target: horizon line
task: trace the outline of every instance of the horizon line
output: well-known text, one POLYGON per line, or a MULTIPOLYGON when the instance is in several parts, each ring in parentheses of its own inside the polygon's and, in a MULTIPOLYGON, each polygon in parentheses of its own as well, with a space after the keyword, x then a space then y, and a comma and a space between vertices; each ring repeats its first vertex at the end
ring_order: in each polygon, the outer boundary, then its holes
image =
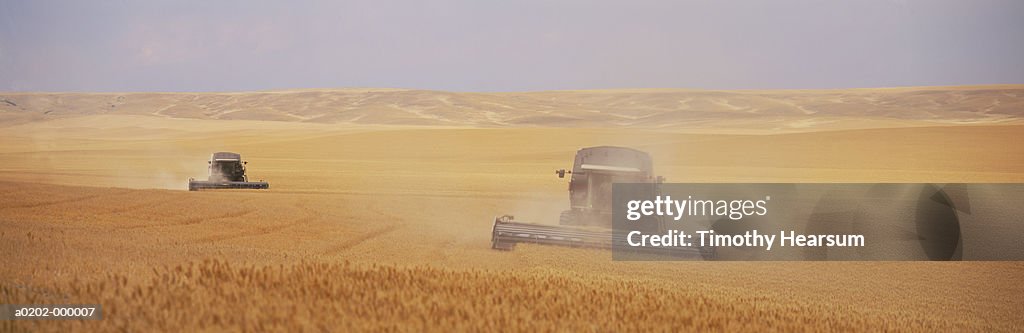
POLYGON ((0 94, 234 94, 257 93, 294 93, 320 91, 354 91, 358 90, 377 91, 412 91, 435 92, 469 94, 504 94, 527 93, 568 92, 655 91, 751 92, 788 91, 836 91, 859 90, 902 90, 925 89, 979 88, 990 88, 1010 86, 1019 86, 1024 89, 1024 83, 992 83, 990 84, 943 85, 920 85, 865 87, 831 88, 758 88, 724 89, 696 88, 669 87, 617 88, 569 89, 493 91, 466 91, 416 88, 381 87, 330 87, 308 88, 292 88, 248 90, 198 91, 83 91, 75 90, 53 91, 36 90, 16 91, 0 91, 0 94))

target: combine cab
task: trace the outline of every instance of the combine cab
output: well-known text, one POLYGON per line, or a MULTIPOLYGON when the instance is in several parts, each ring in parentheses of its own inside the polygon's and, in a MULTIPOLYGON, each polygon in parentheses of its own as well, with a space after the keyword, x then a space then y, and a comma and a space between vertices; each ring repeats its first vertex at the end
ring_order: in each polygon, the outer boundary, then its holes
POLYGON ((580 149, 576 154, 572 171, 557 170, 556 174, 561 178, 565 178, 566 174, 570 174, 569 191, 570 209, 561 213, 559 224, 564 225, 598 226, 608 228, 612 227, 612 183, 644 183, 661 182, 660 177, 654 177, 651 159, 647 153, 634 149, 619 147, 602 146, 580 149))
POLYGON ((240 155, 236 153, 226 152, 217 152, 213 154, 208 162, 208 179, 205 181, 189 178, 188 187, 189 191, 193 191, 211 189, 269 189, 269 184, 263 181, 253 182, 248 181, 245 166, 246 162, 242 161, 240 155))
MULTIPOLYGON (((576 154, 572 170, 556 170, 559 179, 570 175, 569 189, 570 209, 562 212, 559 221, 559 225, 536 224, 517 221, 510 215, 496 216, 492 228, 492 248, 499 250, 511 250, 519 243, 531 243, 577 247, 610 249, 617 244, 625 244, 626 239, 618 239, 612 229, 612 183, 650 183, 654 185, 652 189, 657 190, 657 185, 663 181, 662 177, 653 175, 652 161, 650 155, 645 152, 629 148, 605 146, 580 149, 576 154)), ((700 257, 707 259, 714 258, 715 252, 713 248, 677 247, 675 248, 650 248, 642 250, 673 256, 700 257)))

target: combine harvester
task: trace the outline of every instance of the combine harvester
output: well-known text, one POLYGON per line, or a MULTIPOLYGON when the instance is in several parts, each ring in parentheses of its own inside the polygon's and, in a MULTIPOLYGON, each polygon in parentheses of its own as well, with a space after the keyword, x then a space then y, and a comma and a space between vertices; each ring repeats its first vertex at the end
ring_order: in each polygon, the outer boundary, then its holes
POLYGON ((212 154, 208 164, 208 179, 205 181, 189 178, 188 185, 189 191, 194 191, 210 189, 269 189, 269 184, 262 180, 255 182, 249 182, 244 165, 248 163, 243 161, 238 153, 224 152, 217 152, 212 154))
MULTIPOLYGON (((533 224, 515 221, 512 215, 504 215, 495 218, 492 229, 492 249, 511 251, 517 243, 530 243, 576 247, 608 249, 615 247, 621 249, 627 248, 625 237, 618 237, 612 228, 612 183, 651 183, 655 191, 664 178, 653 176, 652 158, 645 152, 629 148, 608 146, 581 148, 576 154, 572 171, 560 170, 555 171, 559 178, 564 178, 567 173, 571 175, 569 186, 570 209, 561 213, 558 225, 533 224)), ((711 259, 715 257, 715 249, 708 247, 645 247, 635 251, 679 257, 696 257, 711 259)), ((665 228, 659 219, 658 228, 665 228)))

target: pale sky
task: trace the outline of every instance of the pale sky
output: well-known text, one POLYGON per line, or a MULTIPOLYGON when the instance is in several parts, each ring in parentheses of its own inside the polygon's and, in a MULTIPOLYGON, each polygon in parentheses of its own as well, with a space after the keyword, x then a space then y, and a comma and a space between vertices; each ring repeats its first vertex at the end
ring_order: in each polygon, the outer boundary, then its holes
POLYGON ((469 91, 512 91, 619 88, 784 89, 1024 83, 1024 0, 999 0, 735 1, 456 0, 422 1, 94 1, 51 1, 1 0, 0 5, 0 91, 237 91, 303 88, 382 87, 469 91))

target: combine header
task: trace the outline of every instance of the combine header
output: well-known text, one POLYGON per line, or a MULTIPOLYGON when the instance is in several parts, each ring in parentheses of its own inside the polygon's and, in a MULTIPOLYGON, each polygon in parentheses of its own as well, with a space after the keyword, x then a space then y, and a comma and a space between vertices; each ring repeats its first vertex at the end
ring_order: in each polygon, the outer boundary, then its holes
MULTIPOLYGON (((653 183, 655 190, 664 178, 653 176, 652 160, 647 153, 630 148, 605 146, 580 149, 576 154, 572 170, 557 170, 556 174, 561 178, 570 175, 569 189, 570 209, 562 212, 557 225, 535 224, 515 221, 511 215, 505 215, 494 218, 492 229, 492 249, 511 251, 519 243, 531 243, 575 247, 610 249, 626 243, 626 239, 614 232, 612 221, 612 183, 653 183)), ((642 248, 638 251, 651 252, 672 256, 714 258, 715 249, 706 247, 661 247, 657 248, 642 248)))
POLYGON ((245 166, 246 162, 242 161, 240 155, 236 153, 226 152, 217 152, 212 154, 208 164, 208 179, 205 181, 190 178, 188 184, 189 191, 193 191, 211 189, 269 189, 269 184, 264 181, 252 182, 248 181, 245 166))

